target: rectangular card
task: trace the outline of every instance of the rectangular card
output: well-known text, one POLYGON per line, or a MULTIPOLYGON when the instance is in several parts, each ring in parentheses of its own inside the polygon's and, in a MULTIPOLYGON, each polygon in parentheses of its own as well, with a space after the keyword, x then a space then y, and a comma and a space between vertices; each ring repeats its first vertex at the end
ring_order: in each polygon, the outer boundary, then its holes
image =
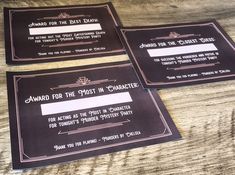
POLYGON ((29 168, 78 159, 132 148, 164 142, 180 138, 179 133, 156 91, 144 90, 135 74, 133 69, 130 63, 125 62, 120 64, 105 64, 98 67, 78 67, 53 70, 26 72, 8 72, 7 77, 10 121, 13 167, 15 169, 29 168))
POLYGON ((25 8, 4 8, 5 34, 6 62, 8 64, 21 64, 54 61, 86 58, 88 57, 103 56, 126 53, 116 32, 116 27, 120 25, 120 21, 111 2, 102 4, 75 6, 53 7, 25 8))
POLYGON ((235 50, 234 43, 216 21, 207 21, 209 22, 193 23, 168 25, 160 26, 138 27, 124 27, 120 28, 119 33, 126 48, 129 56, 142 83, 145 88, 163 88, 210 82, 225 80, 235 78, 235 50))

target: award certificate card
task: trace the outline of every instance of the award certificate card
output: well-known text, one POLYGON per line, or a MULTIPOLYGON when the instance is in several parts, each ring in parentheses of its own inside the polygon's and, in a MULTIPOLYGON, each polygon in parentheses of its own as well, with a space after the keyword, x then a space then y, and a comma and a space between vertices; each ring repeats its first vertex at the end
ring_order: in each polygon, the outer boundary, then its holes
POLYGON ((120 25, 119 19, 111 3, 104 3, 106 4, 88 5, 77 6, 57 7, 23 8, 4 8, 5 34, 6 60, 7 64, 20 64, 44 62, 74 59, 78 59, 90 57, 103 56, 119 54, 125 53, 123 47, 116 31, 116 27, 120 25))
POLYGON ((142 85, 146 88, 163 88, 210 82, 225 80, 235 78, 235 52, 234 43, 216 21, 207 21, 209 22, 167 25, 161 26, 139 27, 134 27, 120 28, 119 32, 130 58, 141 81, 142 85))
POLYGON ((144 90, 141 85, 130 63, 125 63, 121 64, 103 65, 97 67, 70 68, 42 71, 18 73, 7 72, 9 103, 10 124, 12 148, 13 169, 17 169, 34 167, 92 156, 143 146, 164 142, 180 138, 180 135, 156 91, 144 90))

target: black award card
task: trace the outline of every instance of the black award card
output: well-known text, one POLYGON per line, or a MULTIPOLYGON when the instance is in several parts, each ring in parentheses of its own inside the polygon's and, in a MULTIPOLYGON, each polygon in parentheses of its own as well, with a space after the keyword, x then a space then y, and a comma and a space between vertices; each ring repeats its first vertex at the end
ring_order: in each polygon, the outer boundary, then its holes
POLYGON ((235 52, 234 43, 216 21, 207 21, 209 22, 193 23, 168 25, 160 26, 138 27, 126 27, 120 28, 119 33, 126 48, 129 56, 142 83, 145 88, 163 88, 187 85, 218 81, 230 79, 235 79, 235 52))
POLYGON ((111 2, 102 4, 74 6, 56 7, 21 8, 4 8, 5 34, 6 60, 7 64, 22 64, 44 62, 84 58, 91 57, 112 55, 125 53, 122 45, 116 31, 116 27, 120 25, 119 19, 111 3, 111 2))
POLYGON ((8 72, 7 77, 10 123, 13 169, 29 168, 73 160, 138 147, 179 139, 180 135, 169 114, 163 104, 156 91, 144 90, 141 85, 130 63, 125 62, 120 64, 106 64, 95 67, 82 67, 67 68, 52 70, 28 72, 8 72))

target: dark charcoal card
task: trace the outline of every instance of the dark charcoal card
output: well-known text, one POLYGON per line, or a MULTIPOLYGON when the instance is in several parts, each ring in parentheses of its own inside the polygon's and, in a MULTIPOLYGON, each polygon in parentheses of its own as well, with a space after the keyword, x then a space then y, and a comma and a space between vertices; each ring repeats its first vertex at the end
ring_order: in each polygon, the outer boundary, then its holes
POLYGON ((8 94, 12 150, 13 168, 16 169, 29 168, 78 159, 132 148, 164 142, 180 138, 179 133, 156 91, 144 90, 135 74, 130 62, 129 63, 107 64, 96 67, 78 67, 62 69, 41 71, 15 73, 11 72, 7 73, 8 94))
POLYGON ((234 43, 219 25, 216 21, 207 21, 209 22, 166 25, 162 26, 136 27, 128 27, 120 28, 119 32, 123 42, 127 50, 129 56, 144 87, 147 88, 163 88, 210 82, 225 80, 235 78, 235 52, 234 43))
POLYGON ((21 64, 43 62, 76 59, 99 56, 121 54, 125 53, 122 45, 115 28, 120 25, 119 19, 111 3, 104 3, 106 4, 88 5, 78 6, 56 7, 24 8, 4 8, 5 34, 6 58, 6 62, 9 64, 21 64))

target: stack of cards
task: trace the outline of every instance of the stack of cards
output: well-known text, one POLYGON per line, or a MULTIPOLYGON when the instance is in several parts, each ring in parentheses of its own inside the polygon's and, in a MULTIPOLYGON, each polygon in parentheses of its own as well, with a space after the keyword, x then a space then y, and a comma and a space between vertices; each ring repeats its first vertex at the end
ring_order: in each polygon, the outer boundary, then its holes
POLYGON ((117 15, 111 3, 79 6, 32 8, 4 8, 6 51, 6 63, 11 64, 23 64, 88 58, 127 53, 132 61, 98 65, 29 72, 7 72, 7 78, 13 166, 16 169, 28 168, 62 162, 143 146, 164 142, 181 138, 177 129, 155 89, 231 79, 235 77, 235 59, 234 44, 221 28, 216 21, 160 26, 138 27, 122 27, 117 15))

